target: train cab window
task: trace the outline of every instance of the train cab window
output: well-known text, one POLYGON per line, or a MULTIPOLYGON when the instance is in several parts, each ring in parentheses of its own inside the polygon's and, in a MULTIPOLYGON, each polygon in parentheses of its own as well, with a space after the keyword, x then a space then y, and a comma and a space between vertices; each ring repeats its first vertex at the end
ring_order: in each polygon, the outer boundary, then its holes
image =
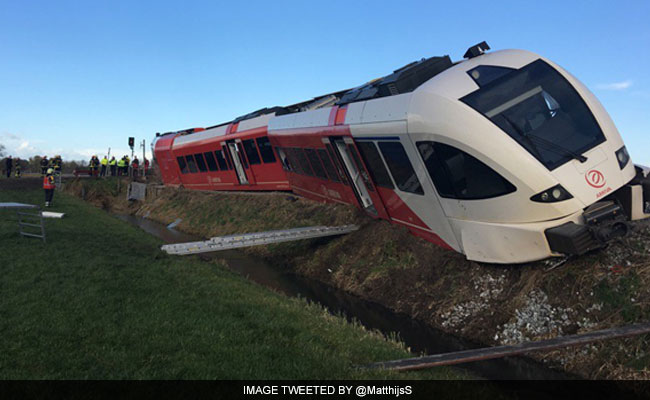
POLYGON ((226 161, 221 150, 217 150, 213 153, 215 153, 216 159, 219 166, 220 170, 224 171, 229 169, 226 161))
POLYGON ((423 195, 424 192, 411 163, 401 143, 397 142, 382 142, 378 143, 380 149, 395 182, 399 190, 416 194, 423 195))
POLYGON ((185 158, 190 173, 197 173, 198 171, 197 166, 196 168, 196 163, 192 155, 186 155, 185 158))
POLYGON ((242 141, 244 149, 246 153, 248 160, 251 165, 256 165, 261 163, 261 160, 255 144, 254 140, 250 139, 251 140, 246 140, 242 141))
POLYGON ((276 162, 272 146, 269 141, 268 137, 261 137, 256 139, 257 145, 259 149, 260 154, 264 163, 272 163, 276 162))
POLYGON ((583 160, 582 154, 602 143, 606 140, 600 126, 584 100, 571 84, 559 72, 544 61, 539 59, 517 70, 513 71, 459 99, 483 115, 537 159, 548 169, 552 170, 574 159, 583 160))
POLYGON ((207 172, 207 167, 203 154, 199 153, 194 155, 198 168, 200 172, 207 172))
POLYGON ((433 182, 440 196, 446 198, 470 200, 485 199, 501 196, 516 191, 516 187, 492 169, 476 158, 454 147, 444 144, 426 141, 427 142, 417 142, 418 149, 433 182))
POLYGON ((341 182, 341 181, 331 160, 327 153, 325 149, 317 149, 318 155, 322 162, 326 172, 330 179, 335 182, 341 182))
POLYGON ((316 176, 322 179, 327 180, 328 178, 324 168, 315 150, 313 149, 305 149, 306 154, 313 171, 316 176))
POLYGON ((179 168, 182 174, 185 174, 189 172, 186 162, 184 158, 179 156, 178 158, 177 156, 177 160, 179 167, 179 168))
POLYGON ((312 170, 306 155, 303 149, 301 148, 296 148, 295 150, 295 154, 297 158, 297 160, 303 173, 309 176, 314 176, 314 174, 312 170))
POLYGON ((364 161, 369 170, 369 172, 377 186, 379 186, 394 189, 394 186, 374 142, 357 142, 357 146, 364 161))
POLYGON ((204 154, 205 160, 210 171, 218 171, 217 163, 216 162, 214 156, 212 152, 205 152, 204 154))

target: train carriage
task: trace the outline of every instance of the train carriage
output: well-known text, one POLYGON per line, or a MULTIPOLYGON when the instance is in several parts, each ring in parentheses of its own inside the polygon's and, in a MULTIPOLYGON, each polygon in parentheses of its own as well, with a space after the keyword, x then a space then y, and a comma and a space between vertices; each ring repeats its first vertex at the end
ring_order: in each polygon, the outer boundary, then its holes
POLYGON ((462 62, 452 62, 448 56, 423 59, 356 88, 326 95, 286 108, 268 119, 267 134, 294 193, 316 200, 355 204, 373 218, 382 218, 408 228, 413 234, 466 255, 471 260, 499 263, 519 263, 561 255, 582 254, 628 233, 627 221, 650 217, 650 169, 632 163, 615 124, 593 94, 578 80, 553 62, 528 51, 508 50, 486 53, 489 48, 484 42, 469 49, 462 62))
POLYGON ((267 122, 275 113, 260 111, 228 123, 201 130, 176 134, 168 138, 164 135, 154 143, 154 153, 161 167, 164 183, 170 185, 181 185, 189 189, 202 190, 242 190, 251 191, 286 190, 290 189, 285 173, 275 155, 267 135, 267 122))

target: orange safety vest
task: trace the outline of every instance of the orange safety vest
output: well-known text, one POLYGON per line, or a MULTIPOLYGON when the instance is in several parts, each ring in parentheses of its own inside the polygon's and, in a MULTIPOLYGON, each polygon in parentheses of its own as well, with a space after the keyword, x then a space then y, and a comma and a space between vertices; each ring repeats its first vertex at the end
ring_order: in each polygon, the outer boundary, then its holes
POLYGON ((45 176, 43 180, 43 188, 46 189, 55 189, 56 185, 55 187, 54 178, 51 176, 45 176))

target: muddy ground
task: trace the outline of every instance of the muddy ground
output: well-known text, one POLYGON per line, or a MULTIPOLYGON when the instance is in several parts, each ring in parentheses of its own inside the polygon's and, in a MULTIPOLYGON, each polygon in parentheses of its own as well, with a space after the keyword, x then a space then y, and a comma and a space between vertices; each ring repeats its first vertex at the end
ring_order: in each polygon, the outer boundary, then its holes
MULTIPOLYGON (((604 248, 554 267, 550 261, 505 266, 477 264, 454 252, 444 250, 411 235, 406 230, 383 221, 369 219, 352 206, 323 204, 303 199, 288 193, 278 193, 262 195, 209 193, 149 186, 146 202, 127 203, 123 183, 118 193, 115 183, 96 183, 86 180, 66 184, 67 191, 110 211, 137 214, 167 224, 181 218, 179 229, 205 237, 313 225, 359 224, 361 228, 356 232, 333 239, 318 239, 250 248, 245 250, 287 270, 311 277, 412 316, 450 333, 488 345, 509 344, 607 328, 648 320, 650 313, 650 222, 633 223, 631 235, 604 248)), ((604 342, 532 355, 550 366, 595 379, 650 379, 650 336, 604 342)))

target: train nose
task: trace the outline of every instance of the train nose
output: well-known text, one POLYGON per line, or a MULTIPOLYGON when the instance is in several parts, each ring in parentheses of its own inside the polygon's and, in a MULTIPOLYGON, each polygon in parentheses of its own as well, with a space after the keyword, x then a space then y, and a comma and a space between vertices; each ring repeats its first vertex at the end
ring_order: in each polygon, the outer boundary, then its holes
POLYGON ((629 226, 626 221, 626 216, 622 208, 613 201, 600 201, 588 207, 583 213, 584 225, 569 222, 553 228, 547 229, 545 233, 550 247, 553 252, 571 255, 579 255, 591 250, 599 248, 614 239, 626 236, 629 231, 629 226))

